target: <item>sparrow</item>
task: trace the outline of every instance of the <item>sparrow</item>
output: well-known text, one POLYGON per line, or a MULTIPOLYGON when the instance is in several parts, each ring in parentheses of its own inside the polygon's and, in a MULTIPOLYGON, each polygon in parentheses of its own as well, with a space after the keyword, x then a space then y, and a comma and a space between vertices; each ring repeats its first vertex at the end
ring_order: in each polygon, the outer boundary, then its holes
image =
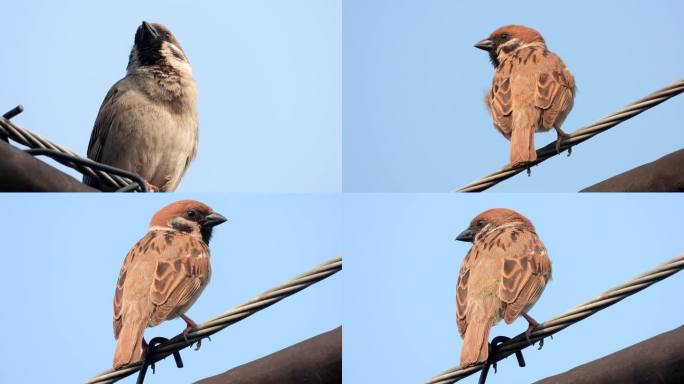
POLYGON ((197 325, 184 313, 192 306, 208 283, 211 275, 209 243, 214 227, 226 221, 225 217, 213 211, 209 206, 195 200, 180 200, 161 209, 152 217, 147 234, 131 248, 124 261, 117 280, 113 304, 113 322, 114 336, 117 341, 112 365, 116 369, 122 366, 140 361, 147 352, 147 344, 143 337, 145 328, 155 326, 166 320, 180 317, 187 323, 183 333, 187 342, 187 334, 197 325))
POLYGON ((531 221, 512 209, 496 208, 482 212, 473 219, 468 228, 458 235, 456 240, 469 242, 473 244, 463 261, 460 268, 456 292, 456 308, 458 329, 463 341, 460 359, 461 368, 485 362, 489 355, 488 340, 491 327, 503 319, 508 325, 521 315, 529 322, 526 334, 529 343, 531 331, 539 325, 528 313, 540 296, 551 276, 551 263, 544 245, 539 238, 531 221))
MULTIPOLYGON (((190 64, 181 46, 169 29, 159 24, 151 24, 143 21, 136 31, 133 48, 130 52, 126 76, 114 84, 106 95, 95 121, 87 152, 89 159, 136 173, 146 180, 153 191, 175 191, 197 151, 199 124, 196 105, 197 91, 190 64)), ((109 192, 112 188, 87 175, 82 180, 86 184, 109 192)))
POLYGON ((485 102, 492 116, 494 127, 505 137, 511 141, 509 161, 512 165, 534 162, 537 158, 534 142, 534 133, 548 131, 553 127, 557 132, 556 149, 560 153, 560 144, 567 135, 561 130, 561 126, 573 106, 575 94, 575 79, 561 59, 547 48, 544 38, 535 30, 521 25, 509 25, 497 29, 487 38, 477 43, 475 47, 489 52, 491 63, 496 67, 491 89, 485 97, 485 102))

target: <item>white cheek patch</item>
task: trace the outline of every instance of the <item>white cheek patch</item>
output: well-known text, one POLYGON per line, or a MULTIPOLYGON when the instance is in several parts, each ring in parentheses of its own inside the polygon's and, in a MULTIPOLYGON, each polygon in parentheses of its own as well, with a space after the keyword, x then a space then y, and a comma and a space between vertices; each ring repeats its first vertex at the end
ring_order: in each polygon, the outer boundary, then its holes
POLYGON ((180 72, 190 75, 192 75, 192 70, 190 64, 187 59, 182 50, 173 44, 168 42, 164 42, 161 51, 162 55, 170 65, 180 72))
POLYGON ((183 62, 187 62, 187 59, 181 49, 171 43, 165 42, 163 48, 163 52, 166 58, 169 59, 173 58, 179 61, 183 62))

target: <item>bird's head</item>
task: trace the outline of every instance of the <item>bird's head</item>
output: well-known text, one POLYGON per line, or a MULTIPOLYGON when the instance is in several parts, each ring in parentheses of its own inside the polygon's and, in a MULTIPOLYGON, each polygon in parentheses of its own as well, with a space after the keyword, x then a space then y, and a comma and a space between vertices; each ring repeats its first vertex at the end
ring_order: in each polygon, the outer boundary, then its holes
POLYGON ((204 242, 208 244, 211 237, 213 228, 228 220, 220 214, 213 211, 212 208, 198 201, 192 200, 181 200, 170 204, 158 211, 152 218, 150 224, 150 229, 160 229, 177 231, 201 237, 204 242))
POLYGON ((178 71, 187 72, 191 74, 191 67, 183 49, 175 37, 168 28, 163 25, 155 23, 149 23, 144 21, 137 29, 134 40, 134 44, 129 56, 128 72, 132 72, 139 68, 148 67, 161 67, 172 68, 178 71))
POLYGON ((506 224, 515 224, 528 229, 534 232, 534 227, 528 219, 519 213, 513 210, 505 208, 494 208, 485 211, 477 215, 470 223, 469 227, 458 235, 456 240, 467 242, 474 242, 480 236, 484 235, 494 229, 506 224))
POLYGON ((500 63, 500 57, 514 51, 521 46, 534 43, 539 43, 545 46, 545 41, 539 32, 531 28, 519 25, 508 25, 497 29, 487 38, 482 40, 475 45, 475 47, 489 52, 490 59, 494 67, 498 67, 500 63))

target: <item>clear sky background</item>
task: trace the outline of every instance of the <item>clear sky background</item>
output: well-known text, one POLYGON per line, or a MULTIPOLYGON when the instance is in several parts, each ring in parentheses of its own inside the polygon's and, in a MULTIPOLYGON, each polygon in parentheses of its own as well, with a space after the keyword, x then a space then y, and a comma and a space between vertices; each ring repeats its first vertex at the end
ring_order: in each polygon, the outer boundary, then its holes
MULTIPOLYGON (((4 195, 0 205, 5 223, 2 230, 4 275, 0 282, 0 328, 5 329, 0 347, 0 383, 81 382, 110 367, 115 345, 112 328, 112 299, 120 267, 127 252, 145 233, 151 216, 161 207, 186 195, 165 196, 157 194, 135 195, 4 195)), ((198 323, 218 315, 340 254, 339 199, 333 195, 290 195, 196 194, 191 197, 201 200, 229 218, 228 222, 216 228, 211 243, 213 273, 211 282, 187 314, 198 323)), ((186 349, 181 353, 186 367, 177 370, 171 358, 158 363, 155 376, 148 372, 147 383, 188 383, 253 360, 341 325, 341 272, 232 326, 204 341, 200 351, 186 349)), ((146 330, 147 341, 156 336, 174 336, 184 329, 185 323, 178 318, 146 330)), ((135 377, 130 377, 122 383, 135 383, 135 377)))
MULTIPOLYGON (((684 52, 680 48, 684 43, 684 28, 679 15, 684 14, 684 3, 680 1, 582 1, 558 7, 544 1, 488 2, 361 0, 349 0, 343 2, 343 190, 348 191, 417 191, 440 192, 453 190, 501 168, 508 162, 509 142, 494 129, 483 101, 494 71, 485 52, 474 48, 474 44, 502 25, 523 24, 540 30, 550 49, 561 56, 576 78, 578 90, 574 108, 562 128, 571 132, 683 77, 684 52)), ((571 157, 559 156, 532 170, 532 178, 522 174, 495 187, 492 191, 576 191, 683 147, 681 111, 684 107, 684 97, 679 96, 576 147, 571 157)), ((556 139, 554 131, 535 135, 538 148, 556 139)))
MULTIPOLYGON (((458 364, 461 344, 456 325, 455 290, 459 266, 471 244, 453 241, 475 215, 486 209, 497 207, 513 208, 527 216, 534 224, 553 261, 553 278, 530 314, 540 322, 551 318, 684 252, 681 236, 682 199, 676 195, 649 196, 641 195, 518 194, 514 195, 383 194, 373 195, 345 195, 344 228, 345 280, 355 284, 345 284, 344 307, 344 379, 350 383, 420 383, 458 364)), ((681 299, 684 274, 679 273, 566 329, 547 341, 541 352, 531 347, 524 351, 527 367, 519 369, 513 357, 500 362, 498 374, 491 371, 487 383, 528 383, 572 368, 681 325, 684 314, 681 299)), ((522 318, 507 326, 502 323, 492 330, 491 338, 497 335, 514 336, 526 329, 527 323, 522 318)), ((477 383, 477 376, 472 376, 463 383, 477 383)))
POLYGON ((0 61, 3 85, 0 95, 0 114, 21 103, 27 110, 14 121, 29 129, 84 155, 96 115, 107 90, 123 76, 136 29, 143 20, 163 23, 169 27, 181 43, 190 60, 199 91, 200 138, 198 155, 179 187, 179 191, 338 191, 341 187, 341 6, 339 0, 251 1, 119 1, 110 3, 81 1, 3 1, 4 22, 0 24, 0 40, 3 46, 0 61))

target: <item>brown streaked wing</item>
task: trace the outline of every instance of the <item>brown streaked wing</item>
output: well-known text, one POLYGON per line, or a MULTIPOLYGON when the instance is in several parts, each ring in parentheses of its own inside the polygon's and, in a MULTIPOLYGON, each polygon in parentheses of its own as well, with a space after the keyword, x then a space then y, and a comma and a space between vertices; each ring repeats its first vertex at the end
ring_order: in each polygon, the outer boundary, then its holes
POLYGON ((210 268, 207 248, 198 240, 192 239, 190 247, 186 247, 190 236, 180 235, 169 238, 164 239, 165 244, 162 248, 162 256, 157 264, 153 281, 150 291, 151 303, 155 306, 151 316, 151 324, 156 324, 168 318, 177 308, 185 305, 194 299, 208 279, 210 274, 210 268))
POLYGON ((510 83, 510 76, 501 75, 498 70, 494 77, 492 87, 489 95, 488 104, 493 120, 495 127, 504 134, 505 137, 510 138, 512 130, 512 101, 510 83))
POLYGON ((538 75, 537 82, 537 86, 535 90, 535 105, 542 110, 542 123, 544 127, 548 129, 563 121, 565 117, 572 107, 575 87, 574 78, 561 61, 555 54, 549 53, 547 60, 551 61, 550 66, 545 66, 538 75))
MULTIPOLYGON (((107 137, 112 125, 116 122, 113 110, 118 100, 125 91, 119 89, 120 80, 110 88, 103 101, 95 121, 89 142, 87 152, 87 157, 97 162, 101 162, 102 153, 107 137)), ((99 184, 96 180, 86 174, 84 177, 84 183, 88 185, 95 186, 99 184)))
POLYGON ((456 292, 456 301, 457 323, 458 329, 461 336, 464 336, 466 331, 468 322, 466 316, 468 287, 470 275, 470 269, 475 256, 471 256, 474 251, 474 247, 472 247, 465 257, 460 268, 456 292))
POLYGON ((535 234, 527 230, 515 228, 511 228, 501 235, 511 242, 507 248, 503 265, 502 278, 499 288, 499 297, 505 304, 504 319, 508 324, 514 320, 530 305, 536 302, 550 277, 551 271, 550 261, 546 254, 546 250, 535 234))
POLYGON ((149 244, 155 236, 156 232, 148 232, 145 236, 136 243, 128 253, 122 265, 116 285, 113 303, 113 324, 115 339, 117 339, 122 326, 124 284, 126 280, 127 271, 136 256, 141 253, 144 244, 149 244))

